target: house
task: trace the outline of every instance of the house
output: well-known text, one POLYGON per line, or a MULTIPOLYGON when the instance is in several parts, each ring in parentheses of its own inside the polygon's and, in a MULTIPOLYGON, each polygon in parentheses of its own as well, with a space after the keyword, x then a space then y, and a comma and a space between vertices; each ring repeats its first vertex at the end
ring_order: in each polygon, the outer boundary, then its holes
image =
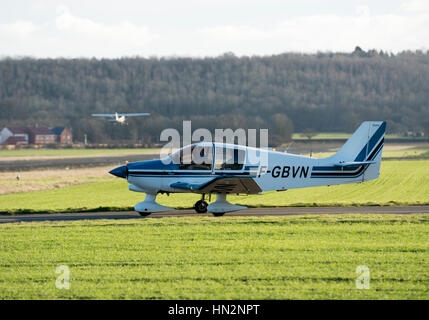
POLYGON ((50 128, 41 126, 35 127, 15 127, 12 126, 3 128, 0 132, 0 144, 16 145, 33 144, 43 145, 50 144, 72 144, 72 134, 70 129, 63 127, 56 127, 50 128))
POLYGON ((27 145, 28 143, 28 142, 24 137, 20 136, 10 136, 4 143, 4 144, 9 145, 27 145))
POLYGON ((72 137, 71 130, 67 128, 63 127, 54 127, 49 129, 55 134, 57 138, 56 142, 60 144, 72 144, 72 137))
POLYGON ((10 126, 12 127, 7 127, 3 128, 0 132, 0 144, 28 144, 29 142, 29 136, 27 128, 23 127, 14 127, 10 126))
POLYGON ((56 135, 47 127, 30 127, 28 128, 27 128, 29 135, 29 140, 30 144, 55 144, 57 139, 56 135))

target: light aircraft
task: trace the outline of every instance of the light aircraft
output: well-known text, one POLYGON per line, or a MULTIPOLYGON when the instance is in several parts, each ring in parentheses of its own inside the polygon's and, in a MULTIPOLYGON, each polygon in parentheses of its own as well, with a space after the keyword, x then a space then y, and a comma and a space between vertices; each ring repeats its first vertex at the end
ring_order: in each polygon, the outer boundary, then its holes
POLYGON ((145 199, 134 207, 144 217, 153 212, 172 210, 155 202, 158 193, 192 193, 201 194, 202 198, 194 204, 195 210, 200 213, 209 211, 216 216, 222 216, 225 212, 229 212, 246 209, 246 207, 232 204, 226 201, 227 194, 259 194, 264 191, 284 191, 288 189, 355 183, 359 183, 376 179, 379 175, 386 125, 386 121, 365 121, 335 155, 327 158, 320 159, 236 145, 211 142, 202 142, 184 147, 163 159, 132 163, 113 169, 110 174, 127 179, 130 191, 147 193, 145 199), (205 200, 205 196, 216 194, 216 201, 209 205, 205 200), (266 161, 255 163, 250 156, 255 154, 266 161), (227 152, 233 156, 225 161, 227 152))
POLYGON ((126 122, 126 118, 129 117, 135 117, 148 116, 151 114, 147 113, 117 113, 117 112, 113 114, 92 114, 93 117, 97 117, 112 118, 108 120, 111 122, 115 122, 118 123, 122 125, 127 124, 126 122))

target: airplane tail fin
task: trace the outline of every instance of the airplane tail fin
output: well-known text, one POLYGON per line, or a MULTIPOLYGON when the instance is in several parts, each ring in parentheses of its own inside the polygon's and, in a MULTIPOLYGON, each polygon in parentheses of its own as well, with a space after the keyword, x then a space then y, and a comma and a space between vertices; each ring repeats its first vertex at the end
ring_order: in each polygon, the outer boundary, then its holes
POLYGON ((380 167, 381 163, 382 151, 384 143, 384 137, 386 129, 386 121, 365 121, 360 126, 336 154, 329 158, 330 161, 334 161, 337 165, 345 167, 350 166, 367 166, 367 167, 363 175, 363 181, 375 179, 379 176, 380 167))

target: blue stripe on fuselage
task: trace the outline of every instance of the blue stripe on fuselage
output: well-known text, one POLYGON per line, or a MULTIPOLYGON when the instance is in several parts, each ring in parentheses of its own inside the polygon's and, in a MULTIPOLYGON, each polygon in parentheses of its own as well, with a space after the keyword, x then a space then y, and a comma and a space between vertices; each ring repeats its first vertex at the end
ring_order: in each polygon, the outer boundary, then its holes
MULTIPOLYGON (((311 177, 314 178, 355 178, 361 176, 365 172, 369 165, 363 165, 359 166, 359 170, 352 172, 348 172, 338 171, 338 167, 333 167, 335 166, 330 167, 326 166, 327 167, 313 167, 311 177), (332 172, 325 172, 330 171, 332 172)), ((368 158, 369 162, 370 161, 376 158, 382 149, 384 142, 383 138, 368 158)))

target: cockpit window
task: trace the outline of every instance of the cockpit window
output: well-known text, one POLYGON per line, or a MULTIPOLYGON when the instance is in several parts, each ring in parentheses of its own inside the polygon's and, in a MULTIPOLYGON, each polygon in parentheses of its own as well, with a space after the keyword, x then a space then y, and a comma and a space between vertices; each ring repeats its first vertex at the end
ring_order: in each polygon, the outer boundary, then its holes
POLYGON ((234 148, 229 148, 217 147, 216 150, 215 166, 215 170, 241 170, 243 167, 245 159, 245 152, 246 151, 234 148))
POLYGON ((172 154, 172 159, 174 163, 179 165, 179 169, 184 170, 211 170, 212 166, 212 147, 210 146, 191 145, 181 149, 172 154))

